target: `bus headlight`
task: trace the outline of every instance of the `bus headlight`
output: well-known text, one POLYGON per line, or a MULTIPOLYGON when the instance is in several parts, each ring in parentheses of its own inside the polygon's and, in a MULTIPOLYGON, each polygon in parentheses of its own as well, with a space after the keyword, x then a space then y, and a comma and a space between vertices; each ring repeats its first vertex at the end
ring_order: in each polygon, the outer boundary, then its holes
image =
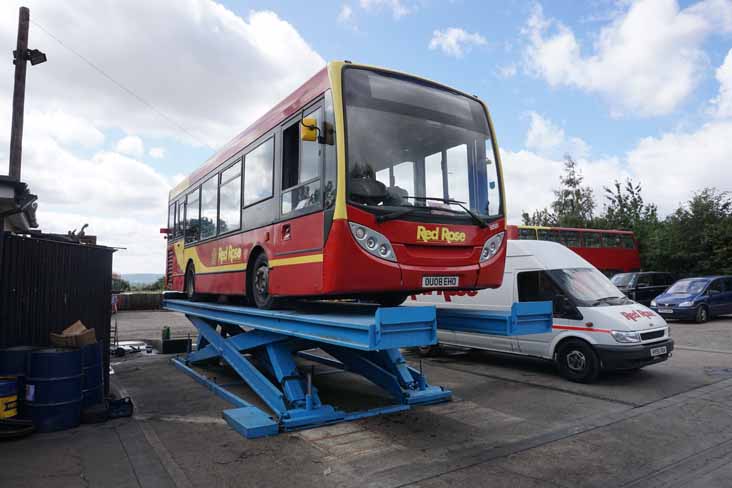
POLYGON ((499 251, 503 241, 505 232, 501 232, 491 237, 491 238, 486 241, 481 252, 480 258, 480 262, 484 262, 492 257, 499 251))
POLYGON ((612 336, 618 343, 637 343, 641 341, 639 332, 620 331, 614 330, 610 332, 612 336))
POLYGON ((350 229, 356 241, 360 247, 370 254, 379 258, 394 262, 398 261, 397 260, 390 241, 383 235, 367 227, 357 223, 349 222, 350 229))

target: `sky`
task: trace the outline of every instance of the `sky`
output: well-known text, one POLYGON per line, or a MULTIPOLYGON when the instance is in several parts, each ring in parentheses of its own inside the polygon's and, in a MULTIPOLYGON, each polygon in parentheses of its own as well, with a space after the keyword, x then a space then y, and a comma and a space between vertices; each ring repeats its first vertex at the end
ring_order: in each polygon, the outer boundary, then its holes
MULTIPOLYGON (((705 186, 732 191, 732 0, 612 0, 517 2, 453 0, 246 1, 180 0, 76 0, 67 2, 24 0, 31 11, 30 46, 46 52, 49 62, 28 68, 22 178, 39 197, 38 221, 45 232, 67 232, 89 223, 88 233, 97 235, 100 243, 122 248, 115 255, 114 270, 123 273, 164 271, 165 242, 158 229, 165 226, 168 189, 204 162, 217 149, 325 65, 327 60, 344 59, 397 69, 442 82, 483 98, 491 112, 504 166, 509 222, 519 223, 521 213, 548 206, 561 173, 564 154, 573 155, 602 210, 602 188, 629 177, 642 184, 645 196, 664 216, 705 186)), ((6 0, 0 6, 0 46, 6 46, 5 64, 0 69, 0 172, 7 173, 13 74, 10 52, 15 47, 18 1, 6 0)))

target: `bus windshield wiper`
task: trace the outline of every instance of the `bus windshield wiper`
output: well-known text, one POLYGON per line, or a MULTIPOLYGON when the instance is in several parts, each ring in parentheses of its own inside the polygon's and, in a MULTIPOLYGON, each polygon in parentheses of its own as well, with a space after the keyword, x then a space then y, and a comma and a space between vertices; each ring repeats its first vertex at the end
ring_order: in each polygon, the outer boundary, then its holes
POLYGON ((406 207, 406 208, 385 214, 379 215, 376 216, 376 221, 380 223, 385 221, 397 219, 401 217, 411 213, 418 209, 418 207, 406 207))
MULTIPOLYGON (((464 205, 464 202, 459 201, 446 198, 428 197, 408 196, 404 198, 409 198, 417 200, 430 201, 437 201, 442 202, 448 204, 452 204, 457 205, 463 209, 479 226, 479 227, 483 228, 487 226, 486 221, 477 214, 464 205)), ((439 208, 434 210, 440 210, 439 208)))

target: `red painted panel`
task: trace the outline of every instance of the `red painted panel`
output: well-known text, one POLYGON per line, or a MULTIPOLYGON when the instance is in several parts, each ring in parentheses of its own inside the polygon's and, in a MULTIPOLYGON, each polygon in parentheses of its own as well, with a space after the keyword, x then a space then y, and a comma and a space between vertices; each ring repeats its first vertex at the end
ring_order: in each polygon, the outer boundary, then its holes
POLYGON ((311 253, 320 252, 323 246, 323 212, 315 213, 277 223, 274 227, 274 234, 273 239, 274 243, 273 250, 275 257, 288 257, 283 254, 293 253, 303 251, 311 253))
POLYGON ((398 264, 393 263, 376 258, 363 251, 356 243, 352 236, 347 222, 343 220, 335 220, 333 224, 325 246, 323 274, 324 278, 323 285, 324 294, 370 293, 386 291, 398 291, 402 289, 401 274, 398 264))
POLYGON ((322 263, 307 263, 303 264, 280 266, 276 266, 270 270, 270 293, 274 295, 287 296, 313 296, 323 294, 322 286, 323 268, 322 263))
POLYGON ((196 276, 196 289, 198 292, 205 293, 229 295, 241 295, 245 293, 245 272, 218 273, 201 274, 196 276))

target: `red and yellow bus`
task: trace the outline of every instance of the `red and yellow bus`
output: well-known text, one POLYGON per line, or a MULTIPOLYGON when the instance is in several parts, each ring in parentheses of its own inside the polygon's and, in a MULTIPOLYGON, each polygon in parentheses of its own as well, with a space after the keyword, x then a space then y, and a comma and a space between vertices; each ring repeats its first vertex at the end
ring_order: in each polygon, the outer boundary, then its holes
POLYGON ((522 226, 508 225, 507 229, 508 239, 519 239, 544 240, 558 242, 568 247, 585 259, 608 276, 623 272, 640 271, 640 258, 637 240, 632 231, 533 226, 522 226))
POLYGON ((166 288, 188 294, 247 295, 253 305, 269 309, 279 297, 360 297, 390 306, 400 303, 410 294, 434 288, 464 290, 499 286, 503 277, 505 212, 500 158, 488 109, 478 98, 428 80, 385 69, 343 62, 332 62, 225 146, 169 193, 166 288))

